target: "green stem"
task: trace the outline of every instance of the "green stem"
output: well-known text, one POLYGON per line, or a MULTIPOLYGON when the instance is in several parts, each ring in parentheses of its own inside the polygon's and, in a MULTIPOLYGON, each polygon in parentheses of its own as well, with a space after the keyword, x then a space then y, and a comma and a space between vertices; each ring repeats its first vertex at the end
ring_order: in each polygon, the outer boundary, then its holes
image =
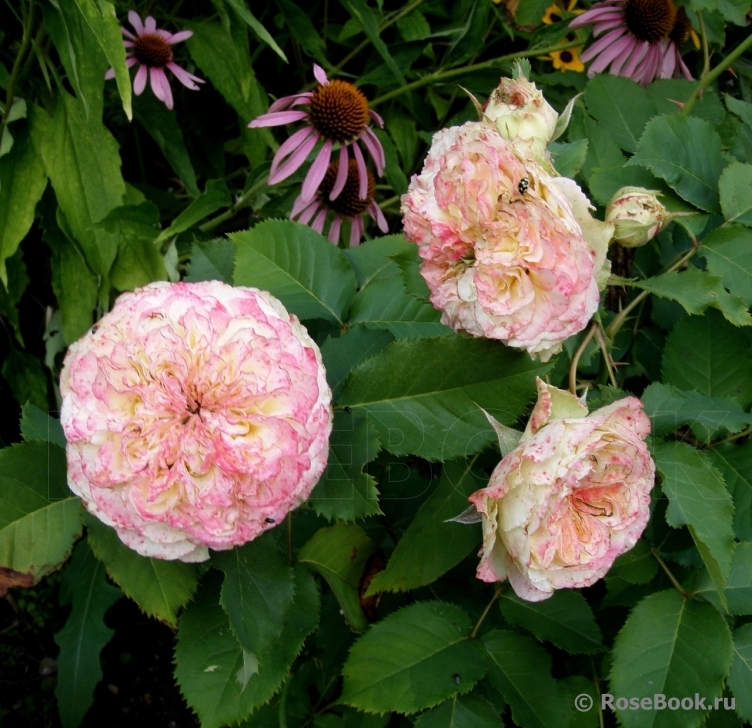
POLYGON ((740 432, 731 434, 727 436, 722 439, 712 443, 709 446, 711 449, 717 446, 728 442, 732 442, 752 434, 752 428, 746 428, 740 432))
POLYGON ((209 231, 215 228, 222 223, 233 217, 244 207, 248 205, 253 197, 262 189, 267 185, 268 177, 263 177, 254 184, 248 191, 244 193, 230 209, 212 219, 200 226, 201 231, 209 231))
MULTIPOLYGON (((616 334, 631 311, 650 295, 650 291, 642 291, 623 309, 616 316, 606 330, 606 336, 613 341, 616 334)), ((676 271, 684 265, 697 253, 699 246, 694 246, 691 250, 680 258, 663 273, 668 273, 676 271)))
POLYGON ((588 333, 583 340, 573 356, 569 371, 569 389, 572 394, 577 396, 576 379, 577 368, 580 359, 586 348, 592 339, 599 327, 598 322, 594 322, 591 327, 588 333))
POLYGON ((716 66, 711 70, 700 80, 691 96, 684 105, 681 112, 681 116, 688 116, 693 109, 701 93, 727 69, 747 50, 752 46, 752 32, 737 48, 728 55, 716 66))
POLYGON ((702 46, 704 62, 703 66, 702 77, 703 78, 707 75, 710 69, 710 59, 708 41, 706 28, 702 11, 697 10, 697 14, 700 25, 701 42, 702 46))
POLYGON ((599 324, 597 326, 595 335, 602 353, 603 358, 607 374, 612 386, 618 389, 618 384, 613 370, 611 356, 602 330, 599 324))
POLYGON ((579 40, 542 48, 532 48, 474 64, 444 71, 438 71, 385 94, 377 98, 369 104, 372 107, 403 94, 433 83, 437 81, 442 81, 468 73, 493 67, 502 63, 524 57, 545 55, 551 52, 581 46, 583 41, 579 40))
POLYGON ((287 700, 293 680, 292 674, 290 674, 285 682, 280 695, 279 716, 279 728, 287 728, 287 700))
POLYGON ((685 598, 689 596, 687 592, 685 591, 659 554, 656 548, 652 548, 651 552, 658 562, 661 567, 668 577, 675 589, 685 598))
POLYGON ((24 57, 26 53, 31 45, 34 8, 33 0, 29 3, 29 10, 28 14, 25 18, 25 23, 20 47, 12 68, 6 92, 5 108, 0 126, 0 140, 2 140, 5 127, 12 108, 15 95, 15 86, 20 73, 24 57))
POLYGON ((481 626, 485 620, 493 605, 501 596, 503 588, 500 584, 496 586, 494 594, 492 598, 489 602, 480 616, 469 637, 471 639, 475 639, 481 626))

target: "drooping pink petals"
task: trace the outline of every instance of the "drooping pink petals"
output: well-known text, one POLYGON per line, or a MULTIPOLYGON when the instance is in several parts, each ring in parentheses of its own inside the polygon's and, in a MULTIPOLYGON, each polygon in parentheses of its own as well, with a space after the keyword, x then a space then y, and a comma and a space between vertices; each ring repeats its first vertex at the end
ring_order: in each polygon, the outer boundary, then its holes
POLYGON ((67 440, 69 484, 90 512, 114 528, 125 543, 146 557, 204 561, 209 549, 224 550, 251 540, 282 521, 287 513, 307 498, 326 465, 332 420, 331 396, 318 348, 298 321, 270 293, 213 282, 196 283, 155 283, 121 297, 95 328, 69 348, 61 377, 62 421, 67 440))

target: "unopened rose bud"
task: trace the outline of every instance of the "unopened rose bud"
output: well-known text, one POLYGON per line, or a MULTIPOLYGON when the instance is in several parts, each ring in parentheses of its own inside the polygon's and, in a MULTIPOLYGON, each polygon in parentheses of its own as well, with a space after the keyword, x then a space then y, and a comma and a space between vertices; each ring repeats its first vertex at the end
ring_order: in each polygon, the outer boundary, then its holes
POLYGON ((644 245, 659 233, 670 220, 669 212, 658 200, 655 192, 637 187, 624 187, 617 192, 607 207, 605 220, 614 223, 615 229, 614 239, 624 247, 638 247, 644 245))
POLYGON ((522 76, 515 79, 502 78, 500 84, 492 94, 484 111, 486 117, 495 124, 502 136, 509 140, 524 141, 530 144, 532 154, 537 159, 542 159, 546 146, 552 139, 558 118, 558 114, 547 102, 535 85, 522 76))

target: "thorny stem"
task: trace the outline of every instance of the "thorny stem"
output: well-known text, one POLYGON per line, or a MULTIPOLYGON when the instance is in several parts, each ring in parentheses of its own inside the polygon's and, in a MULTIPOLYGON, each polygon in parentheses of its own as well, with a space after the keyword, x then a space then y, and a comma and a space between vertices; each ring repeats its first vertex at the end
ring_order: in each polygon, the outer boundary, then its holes
POLYGON ((495 589, 494 595, 486 606, 470 634, 469 639, 475 639, 481 626, 485 620, 493 605, 500 597, 503 591, 502 585, 498 584, 495 589))
POLYGON ((598 323, 594 322, 589 331, 581 343, 572 359, 569 371, 569 389, 572 394, 576 396, 576 374, 579 361, 586 348, 592 339, 599 327, 598 323))
POLYGON ((582 46, 582 40, 547 47, 529 49, 470 65, 444 71, 438 71, 378 97, 369 104, 372 107, 403 94, 433 83, 468 73, 493 67, 498 64, 524 57, 545 55, 553 51, 563 50, 574 47, 582 46))
POLYGON ((602 330, 599 324, 595 330, 595 335, 602 353, 609 380, 614 387, 619 387, 612 366, 612 359, 602 330))
POLYGON ((259 180, 246 192, 242 195, 230 209, 212 219, 200 226, 201 231, 210 231, 225 221, 235 216, 242 208, 246 206, 257 193, 267 185, 268 177, 264 177, 259 180))
POLYGON ((34 9, 34 2, 32 0, 29 5, 29 10, 24 19, 25 21, 22 38, 21 45, 14 61, 6 91, 5 108, 0 126, 0 140, 2 140, 4 130, 12 108, 15 95, 15 87, 22 65, 24 57, 30 46, 32 41, 32 32, 34 9))
POLYGON ((752 32, 738 47, 724 58, 700 80, 691 96, 684 105, 681 112, 681 116, 688 116, 693 109, 701 93, 726 70, 747 50, 752 46, 752 32))
POLYGON ((708 447, 712 449, 717 446, 728 442, 732 442, 752 434, 752 428, 746 428, 740 432, 731 434, 718 441, 711 443, 708 447))
MULTIPOLYGON (((650 291, 642 291, 623 309, 619 312, 605 331, 606 336, 612 341, 631 311, 650 295, 650 291)), ((683 266, 696 254, 699 247, 696 242, 690 251, 681 257, 664 272, 667 273, 673 272, 679 269, 683 266)))
POLYGON ((674 587, 684 598, 688 598, 688 593, 684 590, 659 554, 656 548, 652 548, 651 552, 658 562, 661 567, 668 577, 674 587))

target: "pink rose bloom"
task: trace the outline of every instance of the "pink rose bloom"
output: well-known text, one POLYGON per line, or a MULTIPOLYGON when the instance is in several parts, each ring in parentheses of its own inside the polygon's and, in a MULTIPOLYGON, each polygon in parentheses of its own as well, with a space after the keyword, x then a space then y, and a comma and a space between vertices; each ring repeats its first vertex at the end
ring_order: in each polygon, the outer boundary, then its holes
POLYGON ((485 582, 509 580, 518 597, 535 602, 550 598, 556 589, 588 587, 607 573, 616 557, 633 548, 649 521, 650 492, 654 483, 655 467, 644 440, 651 426, 639 400, 629 396, 590 414, 576 397, 538 380, 538 400, 519 445, 498 464, 487 487, 469 497, 482 517, 483 537, 482 557, 476 575, 485 582))
POLYGON ((442 323, 473 335, 502 340, 510 346, 521 348, 545 362, 561 349, 562 341, 582 330, 600 304, 596 276, 604 265, 613 226, 591 219, 588 199, 571 179, 550 176, 540 165, 516 149, 515 142, 503 138, 490 123, 471 122, 437 132, 421 174, 414 177, 401 203, 406 237, 417 244, 422 258, 421 272, 431 290, 431 303, 443 312, 442 323))
POLYGON ((115 528, 123 542, 144 556, 200 562, 209 556, 207 548, 225 550, 253 539, 282 520, 288 512, 306 499, 326 466, 332 421, 331 396, 318 348, 298 321, 269 293, 213 281, 198 283, 155 283, 119 297, 112 311, 69 349, 61 376, 62 424, 66 435, 69 485, 91 513, 115 528))

